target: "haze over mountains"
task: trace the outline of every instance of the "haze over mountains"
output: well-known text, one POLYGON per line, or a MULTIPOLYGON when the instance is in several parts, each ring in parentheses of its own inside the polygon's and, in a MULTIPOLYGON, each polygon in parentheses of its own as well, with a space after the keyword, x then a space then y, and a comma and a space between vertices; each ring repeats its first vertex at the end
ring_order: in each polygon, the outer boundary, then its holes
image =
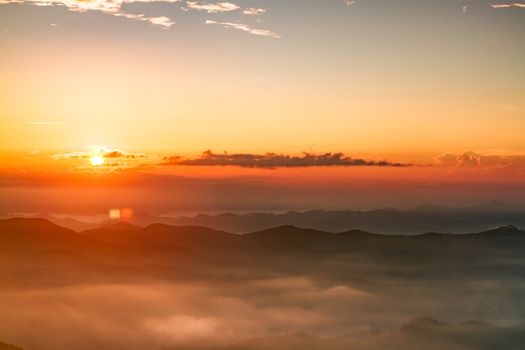
POLYGON ((481 232, 461 235, 429 233, 411 236, 373 234, 359 230, 331 233, 286 225, 242 235, 202 227, 155 224, 142 228, 124 222, 78 233, 42 219, 15 218, 0 221, 0 339, 28 350, 149 349, 313 349, 414 350, 423 348, 464 350, 483 349, 519 349, 524 342, 525 326, 525 231, 509 225, 481 232))
MULTIPOLYGON (((140 212, 136 213, 125 221, 143 227, 156 223, 179 226, 201 226, 234 233, 243 233, 266 229, 283 225, 294 225, 300 227, 335 232, 340 232, 352 229, 358 229, 373 232, 388 234, 418 234, 426 232, 468 233, 509 224, 519 227, 525 227, 525 205, 516 205, 495 201, 482 205, 467 207, 452 207, 433 205, 423 205, 410 210, 399 210, 390 208, 366 211, 335 211, 315 210, 302 212, 294 211, 279 214, 262 212, 242 214, 228 213, 214 215, 202 214, 194 216, 179 216, 171 217, 154 215, 140 212)), ((47 219, 61 226, 80 231, 103 227, 115 221, 105 220, 98 222, 87 222, 72 218, 43 214, 34 216, 47 219)), ((10 217, 14 215, 4 214, 3 217, 10 217)))

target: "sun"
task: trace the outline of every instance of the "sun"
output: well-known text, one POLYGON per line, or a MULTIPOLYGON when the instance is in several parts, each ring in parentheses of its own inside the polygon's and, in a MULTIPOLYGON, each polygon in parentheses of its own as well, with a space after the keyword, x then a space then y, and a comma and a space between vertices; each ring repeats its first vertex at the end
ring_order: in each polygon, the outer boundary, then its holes
POLYGON ((94 166, 99 166, 104 164, 104 157, 99 155, 96 155, 90 158, 90 163, 94 166))

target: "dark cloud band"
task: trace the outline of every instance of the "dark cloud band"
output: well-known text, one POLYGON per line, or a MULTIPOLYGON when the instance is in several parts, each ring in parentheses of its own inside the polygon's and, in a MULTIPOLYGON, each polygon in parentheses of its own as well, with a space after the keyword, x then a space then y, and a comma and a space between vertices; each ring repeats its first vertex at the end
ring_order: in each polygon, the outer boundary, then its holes
POLYGON ((353 158, 346 156, 342 153, 327 153, 316 155, 304 152, 302 156, 295 156, 271 153, 261 154, 216 154, 209 150, 204 152, 199 158, 187 159, 177 156, 173 156, 164 158, 163 165, 205 166, 235 166, 249 168, 293 168, 306 167, 353 166, 368 166, 391 167, 408 167, 413 164, 393 162, 385 160, 376 161, 357 158, 353 158))

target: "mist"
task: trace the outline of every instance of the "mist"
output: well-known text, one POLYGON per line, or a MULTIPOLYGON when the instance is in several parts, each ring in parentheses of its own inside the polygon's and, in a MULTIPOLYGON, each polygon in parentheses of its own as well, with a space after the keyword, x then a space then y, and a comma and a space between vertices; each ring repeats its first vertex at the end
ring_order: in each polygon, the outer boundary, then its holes
POLYGON ((514 346, 523 342, 525 281, 521 272, 525 262, 523 255, 523 231, 511 227, 479 235, 395 237, 354 233, 338 235, 286 227, 240 236, 206 229, 173 227, 159 225, 144 229, 120 227, 120 231, 104 228, 77 234, 41 220, 22 219, 9 232, 18 233, 18 241, 5 234, 1 241, 0 340, 31 350, 94 349, 271 349, 277 347, 289 349, 342 349, 350 347, 360 349, 416 349, 424 344, 431 344, 436 349, 488 349, 495 344, 514 346))

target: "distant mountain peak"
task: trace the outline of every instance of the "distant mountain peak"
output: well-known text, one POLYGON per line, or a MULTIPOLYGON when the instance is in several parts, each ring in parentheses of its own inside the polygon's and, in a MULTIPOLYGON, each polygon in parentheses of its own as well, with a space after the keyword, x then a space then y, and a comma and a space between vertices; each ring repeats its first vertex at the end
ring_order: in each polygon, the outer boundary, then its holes
POLYGON ((130 230, 136 230, 140 229, 140 226, 134 225, 128 222, 124 221, 119 221, 115 222, 111 222, 106 225, 103 226, 103 228, 111 230, 123 231, 130 230))
POLYGON ((509 224, 510 225, 504 225, 485 231, 480 233, 480 234, 491 235, 503 235, 501 234, 508 235, 518 235, 525 234, 525 231, 524 231, 517 227, 513 225, 509 224))
POLYGON ((348 230, 337 234, 351 235, 358 236, 362 236, 379 235, 370 232, 358 229, 350 229, 352 230, 348 230))

